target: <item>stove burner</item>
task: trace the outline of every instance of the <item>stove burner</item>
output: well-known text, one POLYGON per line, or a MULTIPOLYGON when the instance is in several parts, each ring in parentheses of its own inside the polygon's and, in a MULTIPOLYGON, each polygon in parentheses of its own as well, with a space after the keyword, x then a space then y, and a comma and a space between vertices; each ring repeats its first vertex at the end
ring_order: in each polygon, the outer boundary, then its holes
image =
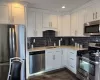
POLYGON ((100 48, 93 47, 89 47, 88 50, 82 50, 77 52, 78 54, 77 55, 81 57, 85 57, 91 60, 92 61, 99 61, 100 54, 99 50, 100 52, 100 48))

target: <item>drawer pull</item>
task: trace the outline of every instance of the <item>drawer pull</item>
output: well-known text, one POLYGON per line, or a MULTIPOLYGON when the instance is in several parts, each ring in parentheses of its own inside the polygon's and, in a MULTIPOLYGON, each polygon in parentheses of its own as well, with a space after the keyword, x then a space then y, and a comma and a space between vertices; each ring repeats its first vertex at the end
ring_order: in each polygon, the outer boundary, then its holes
POLYGON ((55 52, 59 52, 61 51, 57 51, 55 52))
POLYGON ((75 59, 71 58, 69 59, 73 60, 75 59))
POLYGON ((74 67, 70 65, 73 69, 74 67))
POLYGON ((73 54, 75 53, 71 52, 69 53, 73 54))

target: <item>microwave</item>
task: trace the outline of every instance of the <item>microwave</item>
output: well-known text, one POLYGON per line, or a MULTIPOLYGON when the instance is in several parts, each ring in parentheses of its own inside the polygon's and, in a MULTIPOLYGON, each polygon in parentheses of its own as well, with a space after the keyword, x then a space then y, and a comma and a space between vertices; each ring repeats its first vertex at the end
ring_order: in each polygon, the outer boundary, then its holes
POLYGON ((100 20, 95 21, 89 22, 84 24, 84 35, 100 35, 100 20))

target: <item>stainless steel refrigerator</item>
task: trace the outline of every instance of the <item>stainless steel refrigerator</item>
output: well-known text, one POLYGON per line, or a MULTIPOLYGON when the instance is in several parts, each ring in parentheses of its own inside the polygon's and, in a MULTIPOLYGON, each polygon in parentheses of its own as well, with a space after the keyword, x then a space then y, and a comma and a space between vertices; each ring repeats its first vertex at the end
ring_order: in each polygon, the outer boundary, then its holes
POLYGON ((25 26, 21 25, 14 25, 0 24, 0 80, 7 80, 8 73, 9 69, 9 62, 10 58, 17 57, 19 57, 24 60, 24 65, 22 69, 23 69, 22 72, 23 70, 21 77, 22 80, 25 80, 25 52, 26 54, 25 47, 25 39, 26 41, 25 35, 26 37, 25 32, 25 26))

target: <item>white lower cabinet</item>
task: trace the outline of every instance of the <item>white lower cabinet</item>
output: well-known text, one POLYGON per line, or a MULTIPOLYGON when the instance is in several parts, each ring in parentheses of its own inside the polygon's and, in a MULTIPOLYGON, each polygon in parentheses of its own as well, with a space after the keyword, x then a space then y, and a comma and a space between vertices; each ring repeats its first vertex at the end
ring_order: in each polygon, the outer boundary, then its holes
POLYGON ((51 70, 53 67, 53 50, 46 50, 45 55, 45 67, 46 71, 51 70))
POLYGON ((67 52, 68 54, 67 50, 68 51, 67 49, 62 49, 62 67, 68 67, 67 54, 68 56, 67 52))
POLYGON ((48 49, 50 50, 46 50, 45 53, 45 67, 46 71, 54 70, 57 69, 61 68, 61 50, 59 49, 48 49))
POLYGON ((77 68, 76 70, 77 62, 77 51, 72 49, 66 48, 68 49, 64 48, 66 49, 62 49, 58 48, 60 49, 49 49, 45 51, 45 70, 48 71, 49 71, 62 68, 66 67, 67 68, 75 74, 76 74, 77 68))
POLYGON ((67 68, 72 71, 72 72, 76 74, 76 70, 77 60, 76 55, 77 57, 77 51, 70 49, 69 49, 67 54, 69 54, 67 56, 68 64, 67 68))
POLYGON ((60 49, 55 49, 53 54, 54 58, 53 60, 54 60, 53 66, 54 64, 53 68, 57 69, 61 68, 61 57, 62 53, 60 49))

